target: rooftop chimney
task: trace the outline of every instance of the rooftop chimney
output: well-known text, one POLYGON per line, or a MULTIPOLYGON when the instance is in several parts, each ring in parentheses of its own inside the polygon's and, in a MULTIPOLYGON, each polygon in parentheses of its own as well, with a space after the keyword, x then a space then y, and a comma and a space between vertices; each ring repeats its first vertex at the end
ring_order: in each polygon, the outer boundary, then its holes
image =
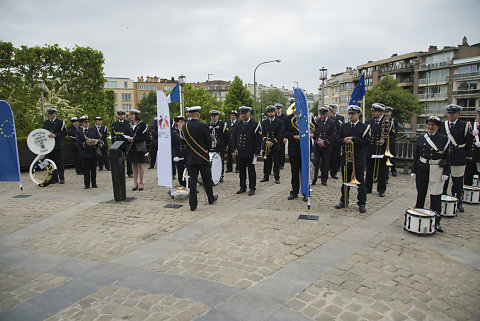
POLYGON ((433 52, 437 51, 437 46, 430 45, 428 51, 429 52, 433 52))
POLYGON ((465 35, 462 40, 462 45, 464 46, 468 46, 467 38, 465 35))

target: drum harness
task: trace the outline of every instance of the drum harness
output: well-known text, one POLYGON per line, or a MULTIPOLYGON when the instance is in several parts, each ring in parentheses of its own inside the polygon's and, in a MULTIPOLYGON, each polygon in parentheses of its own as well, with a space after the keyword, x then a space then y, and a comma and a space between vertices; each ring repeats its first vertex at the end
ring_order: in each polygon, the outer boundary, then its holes
MULTIPOLYGON (((439 154, 443 154, 448 147, 450 142, 450 135, 447 143, 442 151, 440 151, 433 141, 431 139, 429 135, 430 134, 425 134, 424 137, 428 144, 439 154)), ((420 156, 419 159, 422 163, 430 165, 437 165, 439 164, 441 160, 431 160, 424 158, 420 156)))

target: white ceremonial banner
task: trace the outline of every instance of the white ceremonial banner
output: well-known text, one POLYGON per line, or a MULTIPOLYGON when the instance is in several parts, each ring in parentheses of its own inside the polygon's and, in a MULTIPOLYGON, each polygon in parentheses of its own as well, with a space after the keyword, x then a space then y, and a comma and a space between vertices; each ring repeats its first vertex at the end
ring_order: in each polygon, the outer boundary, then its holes
POLYGON ((157 165, 157 177, 158 185, 161 186, 169 187, 173 190, 172 160, 171 145, 171 126, 172 124, 169 111, 169 107, 165 93, 161 90, 157 90, 157 114, 158 136, 157 165))

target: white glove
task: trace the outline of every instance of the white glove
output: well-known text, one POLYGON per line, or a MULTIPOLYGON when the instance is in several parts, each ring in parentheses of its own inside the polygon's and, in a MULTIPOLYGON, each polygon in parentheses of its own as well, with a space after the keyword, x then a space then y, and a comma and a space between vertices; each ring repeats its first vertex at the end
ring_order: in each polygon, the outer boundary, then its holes
POLYGON ((443 181, 447 181, 449 178, 449 176, 447 175, 442 175, 441 180, 443 181))
POLYGON ((411 175, 412 179, 416 180, 416 173, 411 173, 411 175))
POLYGON ((477 136, 479 134, 479 130, 478 129, 474 129, 472 132, 473 137, 474 136, 477 136))
POLYGON ((475 146, 478 148, 480 148, 480 142, 475 142, 475 146))
POLYGON ((174 157, 173 160, 174 162, 178 162, 179 161, 179 157, 174 157))

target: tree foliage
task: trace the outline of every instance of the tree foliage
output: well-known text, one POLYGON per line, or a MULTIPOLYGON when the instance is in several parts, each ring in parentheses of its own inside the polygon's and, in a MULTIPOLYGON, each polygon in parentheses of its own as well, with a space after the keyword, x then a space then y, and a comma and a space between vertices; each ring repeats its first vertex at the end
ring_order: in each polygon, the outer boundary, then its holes
POLYGON ((288 107, 287 104, 288 104, 288 100, 280 89, 276 88, 269 88, 271 89, 263 90, 260 95, 261 105, 265 111, 266 106, 271 105, 275 105, 276 103, 280 103, 283 105, 288 107))
POLYGON ((253 98, 247 88, 243 85, 243 81, 238 77, 240 76, 235 76, 235 77, 227 92, 224 104, 226 110, 230 111, 233 110, 238 110, 239 107, 244 106, 248 106, 253 107, 253 98))
POLYGON ((56 44, 43 47, 32 47, 22 46, 16 49, 11 43, 0 41, 0 99, 6 100, 12 107, 15 119, 18 136, 27 135, 31 130, 41 127, 43 118, 41 111, 40 91, 38 87, 38 80, 43 80, 47 87, 45 93, 45 109, 50 106, 59 109, 58 117, 65 120, 73 116, 87 115, 91 117, 101 116, 106 124, 111 123, 114 118, 114 95, 112 90, 104 91, 104 77, 103 68, 104 58, 102 52, 89 47, 61 48, 56 44))
POLYGON ((372 104, 377 102, 382 103, 393 108, 393 115, 400 123, 409 122, 411 119, 413 113, 418 113, 423 109, 416 96, 398 86, 399 81, 387 74, 384 78, 379 81, 376 85, 366 92, 366 114, 371 115, 370 107, 372 104))
POLYGON ((144 122, 148 124, 153 124, 153 119, 156 117, 157 113, 157 99, 156 92, 154 91, 150 91, 149 93, 143 96, 138 104, 138 108, 141 112, 141 117, 144 122))

